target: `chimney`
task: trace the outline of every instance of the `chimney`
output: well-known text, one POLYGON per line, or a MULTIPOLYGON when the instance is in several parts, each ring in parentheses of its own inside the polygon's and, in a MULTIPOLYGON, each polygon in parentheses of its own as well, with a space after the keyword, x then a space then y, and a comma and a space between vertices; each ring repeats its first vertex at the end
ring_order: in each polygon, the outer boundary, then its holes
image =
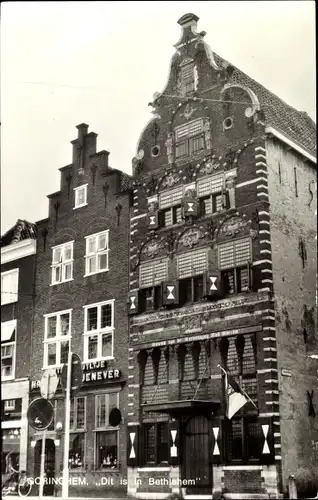
POLYGON ((89 125, 85 124, 86 123, 82 123, 76 126, 76 127, 78 130, 78 139, 80 143, 81 145, 82 143, 83 137, 87 135, 87 133, 89 125))
POLYGON ((178 20, 178 24, 184 29, 191 26, 192 28, 193 26, 194 30, 195 32, 197 27, 197 22, 199 19, 199 17, 192 13, 189 13, 184 15, 178 20))

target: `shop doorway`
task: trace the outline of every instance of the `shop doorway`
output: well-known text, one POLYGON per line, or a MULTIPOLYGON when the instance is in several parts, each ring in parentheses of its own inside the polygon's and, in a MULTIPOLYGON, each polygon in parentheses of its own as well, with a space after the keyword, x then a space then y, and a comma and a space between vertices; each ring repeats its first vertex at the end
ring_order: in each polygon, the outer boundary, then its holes
POLYGON ((212 490, 212 466, 210 460, 210 445, 211 441, 210 436, 210 420, 206 417, 202 415, 187 418, 182 425, 182 450, 181 448, 182 464, 181 468, 182 480, 186 480, 186 494, 211 494, 212 490))
MULTIPOLYGON (((55 488, 54 482, 55 474, 55 445, 53 439, 46 439, 45 446, 45 461, 44 465, 45 477, 48 479, 47 484, 44 484, 43 493, 44 496, 53 496, 55 488)), ((34 478, 40 478, 41 459, 42 445, 42 440, 38 440, 35 447, 34 452, 34 478)))

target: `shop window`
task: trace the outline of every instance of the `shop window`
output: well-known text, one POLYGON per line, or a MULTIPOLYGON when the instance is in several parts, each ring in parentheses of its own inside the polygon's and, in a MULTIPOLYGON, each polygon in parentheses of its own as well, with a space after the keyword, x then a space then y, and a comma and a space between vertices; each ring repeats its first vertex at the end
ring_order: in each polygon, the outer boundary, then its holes
POLYGON ((52 248, 53 255, 52 258, 52 285, 58 284, 64 282, 69 281, 73 279, 73 241, 52 248))
POLYGON ((252 259, 251 242, 249 238, 247 238, 242 240, 234 241, 219 245, 218 253, 219 265, 219 269, 221 272, 221 277, 225 293, 230 295, 248 291, 251 289, 251 278, 250 263, 252 259))
POLYGON ((169 444, 168 423, 166 422, 154 423, 149 423, 145 424, 143 429, 144 433, 145 453, 145 463, 153 465, 158 465, 163 463, 167 463, 169 458, 169 444))
POLYGON ((111 359, 113 355, 114 317, 114 299, 106 302, 90 305, 84 307, 85 313, 84 340, 84 359, 88 361, 100 359, 111 359))
POLYGON ((1 305, 17 302, 18 298, 18 288, 19 272, 19 268, 11 270, 1 273, 1 305))
POLYGON ((118 455, 119 429, 110 426, 109 419, 110 411, 114 408, 118 408, 119 404, 119 393, 117 392, 102 394, 95 396, 96 442, 95 469, 118 469, 118 455))
POLYGON ((47 315, 45 317, 45 328, 44 351, 44 368, 59 366, 64 363, 67 363, 71 340, 71 311, 69 310, 47 315))
POLYGON ((84 468, 85 464, 85 433, 73 433, 73 431, 70 435, 70 439, 69 462, 69 469, 80 469, 84 468))

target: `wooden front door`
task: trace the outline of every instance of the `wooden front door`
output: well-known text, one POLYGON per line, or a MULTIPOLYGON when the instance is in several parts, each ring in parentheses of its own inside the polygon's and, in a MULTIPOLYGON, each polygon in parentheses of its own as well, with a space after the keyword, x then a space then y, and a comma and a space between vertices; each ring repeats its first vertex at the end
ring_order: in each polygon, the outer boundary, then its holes
POLYGON ((207 417, 200 415, 189 418, 183 425, 182 440, 182 479, 186 481, 186 490, 187 494, 211 494, 212 490, 212 467, 210 461, 210 422, 207 417))

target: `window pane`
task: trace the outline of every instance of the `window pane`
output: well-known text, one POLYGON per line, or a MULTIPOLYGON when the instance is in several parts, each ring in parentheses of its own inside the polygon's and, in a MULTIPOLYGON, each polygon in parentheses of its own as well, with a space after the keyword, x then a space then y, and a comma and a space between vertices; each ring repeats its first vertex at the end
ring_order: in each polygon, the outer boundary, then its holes
POLYGON ((237 271, 239 271, 239 275, 240 289, 239 291, 243 292, 244 291, 248 291, 249 287, 249 281, 248 272, 248 268, 242 268, 237 271))
POLYGON ((53 282, 56 283, 60 282, 61 280, 61 264, 53 269, 53 282))
POLYGON ((69 343, 69 341, 62 341, 60 345, 60 350, 61 348, 60 355, 60 363, 67 363, 68 361, 69 343))
POLYGON ((194 301, 198 301, 198 300, 202 299, 203 295, 203 276, 199 276, 194 278, 194 301))
POLYGON ((223 207, 223 195, 221 194, 214 196, 215 207, 214 211, 216 212, 220 211, 223 207))
POLYGON ((242 431, 241 420, 237 420, 239 421, 232 421, 231 429, 229 435, 229 441, 228 446, 229 456, 230 460, 239 460, 243 458, 242 443, 242 431))
POLYGON ((106 421, 106 396, 107 395, 103 394, 96 397, 96 413, 97 417, 96 420, 96 424, 98 428, 107 426, 106 421))
POLYGON ((225 293, 232 294, 236 293, 235 292, 235 285, 234 274, 234 270, 227 270, 229 271, 224 271, 222 274, 222 280, 224 283, 224 285, 225 293))
POLYGON ((181 207, 174 207, 173 210, 173 224, 174 224, 178 223, 182 221, 182 214, 181 207))
POLYGON ((13 353, 13 345, 6 345, 1 347, 1 355, 2 359, 6 357, 11 357, 13 353))
POLYGON ((71 399, 70 416, 70 429, 75 429, 76 424, 75 415, 75 398, 71 399))
POLYGON ((146 461, 154 463, 155 461, 155 425, 153 424, 149 424, 145 426, 146 456, 146 461))
POLYGON ((92 307, 87 310, 87 330, 89 331, 93 330, 97 330, 97 307, 92 307))
POLYGON ((10 364, 6 365, 5 366, 2 362, 1 371, 1 376, 4 377, 8 377, 12 376, 13 371, 12 366, 12 361, 10 364))
POLYGON ((69 461, 69 468, 79 468, 83 467, 84 463, 84 453, 85 435, 83 432, 78 434, 70 436, 70 440, 69 461))
POLYGON ((88 238, 88 248, 87 253, 95 253, 96 251, 96 238, 95 236, 91 238, 88 238))
POLYGON ((77 403, 76 422, 76 428, 79 429, 84 429, 85 427, 85 398, 83 397, 77 398, 77 403))
POLYGON ((171 209, 169 209, 164 212, 164 226, 167 226, 172 225, 172 214, 171 209))
POLYGON ((112 408, 116 408, 118 405, 118 392, 113 392, 115 393, 109 393, 108 395, 108 399, 109 413, 112 408))
POLYGON ((93 336, 88 338, 88 359, 94 359, 98 357, 98 338, 97 336, 93 336))
POLYGON ((109 335, 103 335, 102 338, 102 357, 108 357, 112 356, 112 333, 111 335, 107 334, 109 335))
POLYGON ((55 343, 51 343, 49 344, 48 345, 48 366, 52 365, 56 365, 56 345, 55 343))
POLYGON ((105 252, 104 254, 99 254, 97 258, 98 258, 98 270, 103 270, 107 269, 108 265, 107 264, 108 256, 105 252))
POLYGON ((192 279, 191 278, 187 279, 180 280, 179 294, 180 298, 180 304, 184 304, 192 301, 192 279))
POLYGON ((53 250, 53 263, 60 263, 62 260, 62 248, 58 248, 53 250))
POLYGON ((162 462, 167 462, 169 457, 169 441, 168 428, 167 423, 159 423, 158 426, 158 459, 159 463, 162 462))
POLYGON ((94 256, 88 258, 88 273, 95 273, 96 271, 96 257, 94 256))
POLYGON ((66 264, 64 265, 64 269, 65 277, 64 278, 65 280, 73 278, 72 277, 72 263, 68 263, 70 264, 66 264))
POLYGON ((101 328, 111 327, 112 325, 112 306, 111 304, 107 304, 101 307, 101 328))
POLYGON ((106 233, 101 235, 98 238, 98 250, 103 250, 107 248, 107 235, 106 233))
POLYGON ((98 432, 96 435, 96 449, 97 453, 96 462, 98 468, 111 468, 117 468, 118 464, 118 449, 117 451, 118 431, 108 431, 106 432, 98 432))
POLYGON ((176 157, 178 158, 184 156, 188 154, 188 142, 186 141, 177 145, 176 146, 176 157))
POLYGON ((212 213, 212 202, 211 197, 209 197, 201 200, 201 214, 203 215, 207 215, 212 213))
POLYGON ((71 332, 69 332, 70 320, 70 315, 71 314, 68 313, 60 315, 60 335, 67 335, 71 332))
POLYGON ((57 319, 55 315, 54 317, 51 317, 47 318, 47 338, 51 338, 56 336, 56 323, 57 319))
POLYGON ((68 245, 64 247, 64 259, 63 259, 64 261, 69 260, 73 259, 72 258, 72 245, 68 245))
POLYGON ((247 435, 247 459, 260 459, 262 452, 262 447, 264 440, 261 429, 261 427, 258 421, 251 421, 246 423, 247 435))

